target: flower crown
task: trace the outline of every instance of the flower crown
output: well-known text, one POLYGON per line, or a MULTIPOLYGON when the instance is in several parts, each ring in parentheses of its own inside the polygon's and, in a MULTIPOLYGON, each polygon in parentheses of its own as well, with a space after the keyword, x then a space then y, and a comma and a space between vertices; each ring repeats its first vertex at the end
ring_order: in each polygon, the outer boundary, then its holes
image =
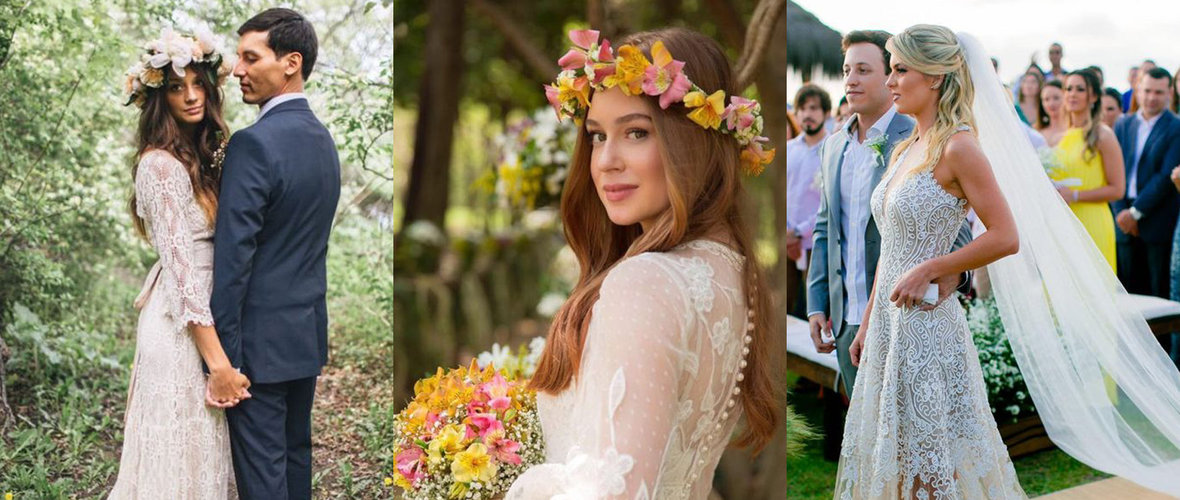
POLYGON ((140 61, 131 66, 126 72, 124 85, 125 105, 133 103, 142 108, 146 98, 146 88, 161 88, 167 80, 162 68, 170 63, 176 76, 185 77, 185 67, 197 63, 206 63, 217 69, 215 78, 211 78, 219 87, 231 70, 219 49, 220 43, 207 26, 198 26, 192 35, 180 34, 167 27, 162 30, 160 38, 146 43, 143 47, 146 52, 140 56, 140 61))
POLYGON ((599 32, 595 30, 572 30, 569 36, 574 45, 558 62, 562 69, 553 84, 544 86, 547 99, 560 117, 570 116, 580 123, 588 112, 590 89, 601 90, 618 87, 628 96, 641 95, 658 96, 661 110, 679 102, 692 111, 686 116, 702 127, 732 135, 742 147, 740 158, 743 171, 750 175, 759 175, 774 158, 775 150, 762 148, 770 140, 762 136, 763 122, 760 105, 756 101, 731 95, 727 107, 725 91, 719 89, 711 94, 692 83, 682 70, 685 62, 673 59, 661 40, 651 46, 653 61, 649 61, 640 49, 633 45, 623 45, 614 53, 605 38, 599 46, 599 32))

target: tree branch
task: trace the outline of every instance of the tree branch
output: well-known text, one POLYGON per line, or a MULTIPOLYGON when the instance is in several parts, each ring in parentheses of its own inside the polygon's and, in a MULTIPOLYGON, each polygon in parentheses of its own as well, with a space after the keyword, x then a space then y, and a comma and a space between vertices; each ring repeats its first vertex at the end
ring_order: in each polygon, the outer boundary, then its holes
POLYGON ((784 15, 786 6, 785 0, 761 0, 753 13, 750 29, 746 30, 746 36, 742 54, 737 65, 738 69, 737 73, 738 89, 743 89, 751 84, 758 69, 767 47, 773 36, 775 26, 778 22, 779 16, 784 15))
POLYGON ((522 60, 541 81, 549 81, 556 73, 557 67, 555 62, 540 48, 540 44, 534 42, 519 24, 506 12, 498 5, 485 0, 472 0, 472 5, 491 22, 522 60))

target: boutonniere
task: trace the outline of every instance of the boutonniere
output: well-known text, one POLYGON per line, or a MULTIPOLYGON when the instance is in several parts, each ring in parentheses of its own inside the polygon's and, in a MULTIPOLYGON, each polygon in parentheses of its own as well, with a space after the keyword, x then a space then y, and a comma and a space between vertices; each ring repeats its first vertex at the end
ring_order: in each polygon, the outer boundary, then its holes
POLYGON ((884 160, 884 149, 888 139, 887 134, 884 134, 873 139, 865 145, 874 152, 878 160, 884 160))

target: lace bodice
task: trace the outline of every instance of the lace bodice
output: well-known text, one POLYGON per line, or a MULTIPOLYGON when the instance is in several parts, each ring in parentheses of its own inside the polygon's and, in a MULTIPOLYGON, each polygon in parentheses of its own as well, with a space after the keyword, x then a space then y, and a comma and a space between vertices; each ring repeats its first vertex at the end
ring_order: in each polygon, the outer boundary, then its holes
MULTIPOLYGON (((893 168, 888 177, 879 183, 870 200, 870 208, 881 235, 880 260, 878 264, 881 273, 877 291, 878 303, 882 297, 888 298, 893 286, 901 275, 921 262, 949 253, 967 214, 965 199, 960 199, 946 191, 935 178, 932 170, 912 173, 898 174, 898 168, 893 168), (894 183, 893 178, 898 175, 908 175, 894 183)), ((897 163, 901 163, 907 151, 898 156, 897 163)))
MULTIPOLYGON (((924 261, 949 253, 966 216, 966 201, 947 192, 929 171, 901 174, 896 167, 874 190, 869 203, 882 237, 874 301, 846 423, 835 495, 838 500, 919 498, 926 499, 979 499, 1024 498, 1010 460, 992 416, 977 355, 961 304, 951 297, 930 311, 898 307, 888 300, 900 276, 924 261), (908 176, 890 183, 896 175, 908 176)), ((896 161, 901 164, 904 151, 896 161)))
POLYGON ((213 325, 209 303, 212 281, 210 273, 195 271, 198 261, 211 252, 213 230, 196 200, 188 172, 178 160, 168 153, 160 150, 152 150, 142 156, 136 178, 137 213, 144 220, 152 244, 159 256, 158 267, 149 272, 149 281, 159 276, 156 289, 167 294, 167 311, 182 324, 194 323, 205 325, 213 325))
POLYGON ((606 278, 593 311, 580 370, 571 387, 555 397, 542 394, 537 399, 546 445, 546 464, 528 469, 514 484, 508 499, 548 498, 564 494, 579 498, 677 499, 706 497, 711 489, 713 472, 740 416, 738 381, 745 363, 748 309, 742 286, 743 259, 726 246, 701 239, 680 246, 668 253, 644 253, 619 263, 606 278))

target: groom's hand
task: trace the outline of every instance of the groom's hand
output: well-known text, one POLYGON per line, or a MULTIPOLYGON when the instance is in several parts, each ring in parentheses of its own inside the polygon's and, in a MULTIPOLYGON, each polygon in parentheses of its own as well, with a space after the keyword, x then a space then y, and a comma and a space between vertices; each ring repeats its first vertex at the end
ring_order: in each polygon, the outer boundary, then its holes
POLYGON ((810 335, 817 352, 820 353, 831 353, 835 348, 835 340, 831 335, 831 324, 827 320, 825 313, 817 313, 809 316, 810 331, 810 335), (821 331, 827 334, 824 337, 833 339, 826 343, 821 336, 821 331))

